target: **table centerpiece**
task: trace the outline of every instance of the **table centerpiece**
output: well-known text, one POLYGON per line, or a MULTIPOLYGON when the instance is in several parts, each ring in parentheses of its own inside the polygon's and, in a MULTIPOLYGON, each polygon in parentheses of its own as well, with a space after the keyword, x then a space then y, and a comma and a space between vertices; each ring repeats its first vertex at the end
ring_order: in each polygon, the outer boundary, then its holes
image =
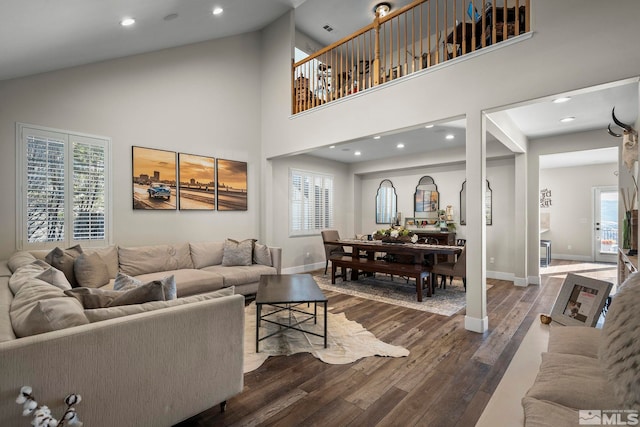
POLYGON ((387 229, 383 229, 377 230, 373 235, 374 240, 380 240, 385 243, 416 243, 418 240, 418 235, 402 226, 394 226, 387 229))

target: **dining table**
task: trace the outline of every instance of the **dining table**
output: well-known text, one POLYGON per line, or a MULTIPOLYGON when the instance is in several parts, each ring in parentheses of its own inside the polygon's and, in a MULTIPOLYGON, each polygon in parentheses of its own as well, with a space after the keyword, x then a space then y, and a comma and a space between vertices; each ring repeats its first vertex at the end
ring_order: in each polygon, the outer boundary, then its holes
POLYGON ((327 243, 354 248, 352 253, 356 256, 358 252, 366 252, 369 258, 373 260, 375 252, 380 252, 396 254, 406 254, 414 256, 414 263, 420 263, 424 260, 426 255, 432 254, 457 255, 463 250, 461 246, 403 242, 390 242, 379 240, 341 239, 336 241, 327 243))
MULTIPOLYGON (((380 253, 398 255, 405 255, 410 264, 419 265, 430 263, 437 263, 437 259, 439 254, 456 256, 462 252, 462 246, 428 244, 424 243, 398 242, 391 242, 378 240, 341 239, 336 241, 326 242, 340 246, 352 248, 351 255, 352 258, 358 258, 362 255, 366 254, 366 258, 372 261, 376 260, 376 253, 380 253)), ((358 280, 358 271, 352 270, 351 280, 358 280)))

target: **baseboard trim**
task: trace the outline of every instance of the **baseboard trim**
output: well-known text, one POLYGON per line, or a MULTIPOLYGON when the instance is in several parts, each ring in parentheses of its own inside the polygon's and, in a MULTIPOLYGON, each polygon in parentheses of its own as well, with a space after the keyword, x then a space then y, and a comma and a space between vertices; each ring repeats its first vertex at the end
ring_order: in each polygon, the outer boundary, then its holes
POLYGON ((514 281, 514 279, 515 275, 512 273, 496 271, 487 271, 486 274, 486 278, 491 279, 510 281, 514 281))
MULTIPOLYGON (((326 263, 322 262, 310 264, 291 267, 283 268, 281 271, 282 274, 296 274, 305 273, 316 270, 320 269, 324 269, 326 263)), ((326 273, 330 273, 330 266, 326 273)))
POLYGON ((521 278, 519 277, 514 277, 513 281, 515 286, 522 287, 527 287, 529 283, 528 282, 526 277, 521 278))
POLYGON ((527 278, 529 284, 540 285, 541 281, 540 280, 540 276, 528 276, 528 280, 527 278))
POLYGON ((594 262, 594 260, 592 256, 582 255, 562 254, 558 254, 554 252, 552 258, 553 259, 565 260, 576 261, 590 262, 594 262))
POLYGON ((470 331, 479 333, 483 333, 488 330, 488 317, 481 318, 474 318, 469 316, 465 316, 465 329, 470 331))

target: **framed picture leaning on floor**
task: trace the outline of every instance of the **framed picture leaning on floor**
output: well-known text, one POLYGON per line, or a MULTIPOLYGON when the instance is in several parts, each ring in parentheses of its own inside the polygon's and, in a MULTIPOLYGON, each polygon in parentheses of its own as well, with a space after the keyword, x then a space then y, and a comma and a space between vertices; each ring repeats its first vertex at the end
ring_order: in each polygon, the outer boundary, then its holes
POLYGON ((564 325, 595 327, 611 290, 613 285, 612 283, 570 273, 568 273, 551 312, 551 316, 554 321, 564 325))

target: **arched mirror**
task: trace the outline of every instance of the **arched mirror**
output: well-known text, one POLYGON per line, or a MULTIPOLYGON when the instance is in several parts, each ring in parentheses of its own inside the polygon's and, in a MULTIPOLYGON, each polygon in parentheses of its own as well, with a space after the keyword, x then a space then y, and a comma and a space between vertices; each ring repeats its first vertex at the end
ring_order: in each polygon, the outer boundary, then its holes
POLYGON ((414 194, 414 216, 417 218, 422 218, 430 220, 438 220, 439 200, 439 193, 436 185, 432 177, 428 176, 423 176, 419 181, 414 194))
POLYGON ((377 191, 376 200, 376 224, 391 224, 397 215, 397 194, 392 182, 386 179, 381 182, 377 191))
MULTIPOLYGON (((486 180, 485 201, 485 207, 486 225, 492 225, 492 191, 488 180, 486 180)), ((460 192, 460 225, 466 225, 466 179, 462 184, 462 188, 460 192)))

